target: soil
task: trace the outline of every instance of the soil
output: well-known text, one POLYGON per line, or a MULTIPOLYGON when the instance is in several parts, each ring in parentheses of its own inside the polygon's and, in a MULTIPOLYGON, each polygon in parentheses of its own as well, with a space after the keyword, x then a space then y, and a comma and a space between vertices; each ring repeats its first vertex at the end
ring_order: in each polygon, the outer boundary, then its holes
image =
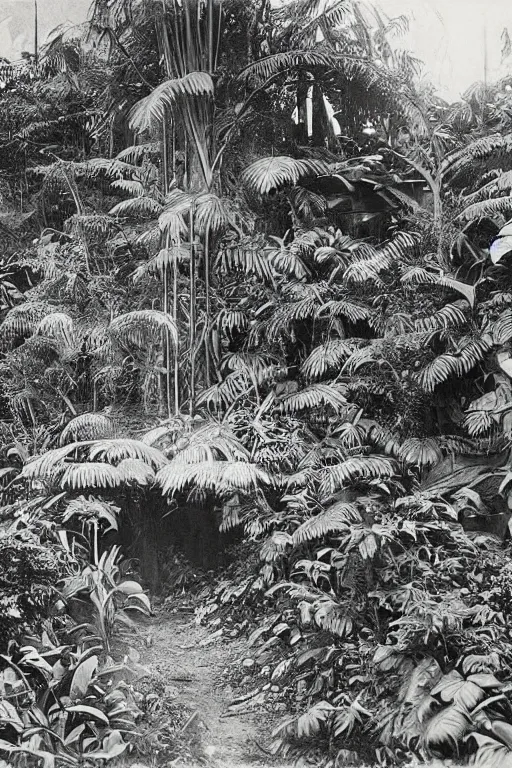
MULTIPOLYGON (((211 768, 255 768, 272 765, 277 767, 284 764, 269 753, 269 743, 273 720, 278 720, 278 714, 264 712, 250 701, 237 703, 248 683, 247 675, 242 681, 243 687, 239 687, 240 678, 244 673, 243 661, 247 654, 247 645, 243 640, 222 638, 213 633, 210 629, 197 625, 191 612, 180 612, 164 613, 140 623, 137 641, 131 638, 140 655, 140 662, 146 670, 146 677, 135 683, 135 687, 144 689, 153 684, 155 692, 163 690, 164 699, 173 702, 175 708, 181 711, 181 723, 178 731, 183 740, 182 755, 163 763, 180 768, 192 768, 196 765, 211 768)), ((249 688, 258 687, 255 682, 249 688)))

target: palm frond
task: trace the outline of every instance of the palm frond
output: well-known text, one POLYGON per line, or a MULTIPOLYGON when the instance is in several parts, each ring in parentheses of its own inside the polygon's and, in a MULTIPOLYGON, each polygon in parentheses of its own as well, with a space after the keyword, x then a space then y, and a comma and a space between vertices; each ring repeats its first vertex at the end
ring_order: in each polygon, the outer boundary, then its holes
POLYGON ((31 335, 41 320, 48 312, 48 305, 43 302, 26 302, 26 303, 16 306, 9 310, 5 318, 0 327, 0 334, 7 337, 31 335))
POLYGON ((369 308, 347 300, 330 300, 321 306, 317 312, 317 318, 326 317, 346 317, 350 322, 354 324, 361 321, 369 320, 375 313, 369 308))
POLYGON ((292 542, 295 546, 322 538, 328 534, 341 530, 346 530, 353 523, 360 524, 363 520, 356 504, 342 502, 338 502, 329 507, 318 514, 302 523, 294 532, 292 536, 292 542))
POLYGON ((143 487, 154 484, 155 478, 155 472, 146 462, 135 458, 125 458, 120 461, 116 468, 121 477, 122 482, 128 485, 133 485, 143 487))
POLYGON ((143 143, 131 146, 124 149, 118 154, 116 160, 125 161, 129 163, 136 163, 148 156, 160 156, 161 150, 161 142, 150 142, 146 143, 143 143))
POLYGON ((211 76, 205 72, 191 72, 183 77, 165 81, 158 86, 146 97, 140 101, 132 108, 129 118, 130 126, 134 131, 141 132, 149 129, 152 124, 162 122, 167 108, 172 110, 180 99, 192 96, 212 96, 214 92, 214 86, 211 76))
POLYGON ((276 401, 276 407, 280 412, 288 414, 299 412, 305 410, 310 410, 324 406, 329 406, 338 412, 347 407, 346 392, 346 386, 337 384, 321 384, 317 383, 299 392, 287 395, 276 401))
POLYGON ((488 200, 483 200, 470 205, 461 212, 457 218, 467 221, 483 218, 493 218, 505 214, 509 214, 512 210, 512 196, 506 196, 488 200))
POLYGON ((409 438, 402 443, 397 456, 408 465, 417 466, 421 468, 438 464, 442 460, 443 455, 438 443, 434 438, 409 438))
POLYGON ((95 441, 90 444, 89 456, 92 461, 100 457, 102 461, 112 463, 117 463, 127 459, 138 460, 143 462, 157 471, 169 463, 162 452, 156 448, 150 446, 139 440, 124 438, 95 441))
POLYGON ((245 274, 254 275, 267 283, 271 283, 273 278, 273 273, 271 264, 267 254, 264 249, 262 244, 257 241, 246 240, 239 243, 230 244, 220 248, 218 254, 215 265, 218 268, 225 274, 229 274, 233 271, 241 272, 245 274))
POLYGON ((172 495, 185 490, 191 486, 197 491, 209 491, 219 495, 225 495, 237 492, 249 492, 257 490, 261 485, 271 485, 271 479, 266 472, 254 464, 247 462, 239 462, 210 461, 193 464, 186 464, 174 461, 158 472, 156 479, 157 484, 161 487, 164 495, 172 495))
POLYGON ((252 78, 261 80, 265 80, 280 72, 295 68, 327 67, 331 68, 337 64, 338 60, 335 54, 329 51, 325 51, 318 49, 310 50, 298 50, 279 53, 265 57, 242 69, 239 75, 240 79, 246 80, 252 78))
POLYGON ((352 352, 351 348, 343 339, 333 339, 316 347, 310 354, 301 367, 301 371, 304 376, 309 379, 320 379, 326 374, 340 368, 342 362, 348 358, 352 352))
POLYGON ((113 437, 115 433, 115 427, 113 422, 107 415, 99 413, 87 413, 81 414, 70 421, 63 430, 60 436, 60 444, 64 445, 70 442, 87 441, 113 437))
POLYGON ((512 309, 507 309, 501 314, 493 324, 492 329, 493 340, 495 344, 501 345, 509 342, 512 338, 512 309))
POLYGON ((490 157, 494 159, 507 158, 510 154, 512 150, 512 134, 494 134, 477 139, 462 149, 448 155, 444 161, 441 169, 444 176, 448 176, 454 178, 470 167, 477 161, 485 160, 490 157))
POLYGON ((468 373, 475 366, 484 359, 485 355, 491 350, 493 345, 491 337, 485 336, 464 342, 456 352, 441 354, 418 373, 418 382, 426 391, 431 392, 440 384, 446 381, 451 377, 460 377, 468 373))
POLYGON ((122 343, 128 346, 137 346, 142 347, 149 341, 154 341, 156 335, 158 340, 158 333, 163 330, 167 332, 172 343, 177 344, 177 329, 172 319, 169 315, 159 311, 158 310, 137 310, 129 312, 114 318, 109 327, 110 333, 118 340, 122 343))
POLYGON ((73 319, 65 313, 61 312, 53 312, 45 316, 38 324, 34 333, 60 341, 70 346, 74 340, 74 326, 73 319))
POLYGON ((158 217, 162 213, 163 207, 159 201, 151 197, 143 195, 122 201, 116 204, 109 212, 110 216, 123 217, 136 217, 141 215, 153 218, 158 217))
POLYGON ((99 488, 104 489, 118 487, 122 482, 122 478, 121 474, 117 468, 105 463, 99 462, 84 462, 82 463, 74 463, 65 465, 60 480, 60 487, 64 489, 74 490, 93 489, 99 488))
POLYGON ((463 199, 463 203, 467 207, 481 201, 502 196, 505 192, 509 197, 512 193, 512 171, 507 171, 499 173, 495 171, 492 173, 496 176, 492 180, 482 186, 470 195, 466 195, 463 199))
POLYGON ((320 470, 320 491, 323 498, 335 493, 339 490, 361 480, 369 480, 394 477, 396 470, 395 462, 387 458, 376 456, 360 457, 350 458, 337 465, 326 467, 320 470))
POLYGON ((249 190, 257 194, 264 195, 285 185, 295 185, 302 176, 314 176, 325 172, 327 168, 326 164, 321 161, 313 159, 306 159, 300 160, 287 156, 273 156, 257 160, 245 169, 242 175, 242 181, 249 190))
POLYGON ((422 318, 417 318, 414 323, 416 331, 421 332, 432 332, 460 327, 467 322, 467 318, 465 310, 465 304, 462 302, 456 302, 451 304, 447 304, 431 316, 422 318))

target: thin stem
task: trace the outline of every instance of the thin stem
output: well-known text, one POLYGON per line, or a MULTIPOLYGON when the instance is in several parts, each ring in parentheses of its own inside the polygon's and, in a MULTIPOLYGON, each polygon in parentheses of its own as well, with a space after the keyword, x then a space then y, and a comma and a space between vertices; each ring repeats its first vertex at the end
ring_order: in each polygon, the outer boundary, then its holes
POLYGON ((190 334, 189 338, 190 354, 190 415, 193 416, 195 411, 196 387, 196 382, 195 357, 194 352, 196 328, 196 262, 194 220, 195 215, 194 204, 193 202, 190 208, 189 236, 190 238, 190 334))

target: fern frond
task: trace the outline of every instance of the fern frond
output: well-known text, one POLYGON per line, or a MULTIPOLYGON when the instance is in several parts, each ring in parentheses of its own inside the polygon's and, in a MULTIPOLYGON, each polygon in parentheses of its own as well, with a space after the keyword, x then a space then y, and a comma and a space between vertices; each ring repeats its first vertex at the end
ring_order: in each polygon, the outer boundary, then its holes
POLYGON ((60 436, 60 444, 64 445, 70 442, 87 441, 113 437, 115 433, 115 427, 113 422, 108 416, 98 413, 86 413, 78 416, 71 420, 65 427, 60 436))
POLYGON ((276 401, 276 409, 285 414, 290 414, 306 410, 310 410, 324 406, 329 406, 338 412, 347 407, 346 392, 346 386, 337 384, 320 384, 319 383, 310 386, 300 392, 296 393, 290 394, 276 401))
POLYGON ((356 504, 343 502, 339 502, 324 510, 315 516, 307 520, 296 529, 292 535, 292 542, 294 546, 319 539, 330 533, 342 530, 346 530, 353 523, 358 524, 362 523, 362 518, 360 513, 356 504))
POLYGON ((139 132, 149 129, 152 124, 162 122, 167 108, 172 109, 180 99, 201 96, 214 96, 214 85, 211 77, 208 73, 195 71, 188 74, 181 78, 168 80, 160 84, 146 97, 137 103, 130 112, 129 121, 132 130, 139 132))
POLYGON ((392 477, 396 472, 396 464, 388 458, 373 456, 365 457, 361 456, 348 459, 337 465, 326 467, 320 470, 320 493, 324 498, 335 493, 342 488, 361 480, 368 480, 392 477))
POLYGON ((300 160, 287 156, 273 156, 257 160, 243 171, 242 180, 249 190, 257 194, 264 195, 284 185, 295 185, 301 177, 319 175, 327 170, 326 164, 319 160, 307 159, 300 160))
POLYGON ((352 351, 351 347, 343 339, 333 339, 320 345, 313 350, 301 367, 301 372, 307 379, 320 379, 327 373, 340 368, 341 363, 351 355, 352 351))

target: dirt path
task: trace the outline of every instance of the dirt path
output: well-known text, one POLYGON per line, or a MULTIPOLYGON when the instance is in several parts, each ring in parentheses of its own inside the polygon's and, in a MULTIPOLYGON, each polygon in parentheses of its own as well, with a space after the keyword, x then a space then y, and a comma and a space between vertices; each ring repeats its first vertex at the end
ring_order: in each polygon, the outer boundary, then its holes
MULTIPOLYGON (((141 626, 138 644, 142 662, 152 677, 165 683, 165 695, 191 712, 187 729, 196 733, 200 756, 198 763, 216 768, 242 768, 248 765, 255 768, 259 765, 277 764, 275 759, 266 754, 270 725, 262 723, 262 711, 257 714, 243 702, 232 708, 233 703, 240 694, 230 683, 243 669, 242 662, 247 649, 241 640, 227 640, 214 636, 210 630, 196 625, 191 614, 178 613, 156 617, 141 626)), ((192 763, 179 761, 173 764, 178 768, 192 768, 192 763)))

